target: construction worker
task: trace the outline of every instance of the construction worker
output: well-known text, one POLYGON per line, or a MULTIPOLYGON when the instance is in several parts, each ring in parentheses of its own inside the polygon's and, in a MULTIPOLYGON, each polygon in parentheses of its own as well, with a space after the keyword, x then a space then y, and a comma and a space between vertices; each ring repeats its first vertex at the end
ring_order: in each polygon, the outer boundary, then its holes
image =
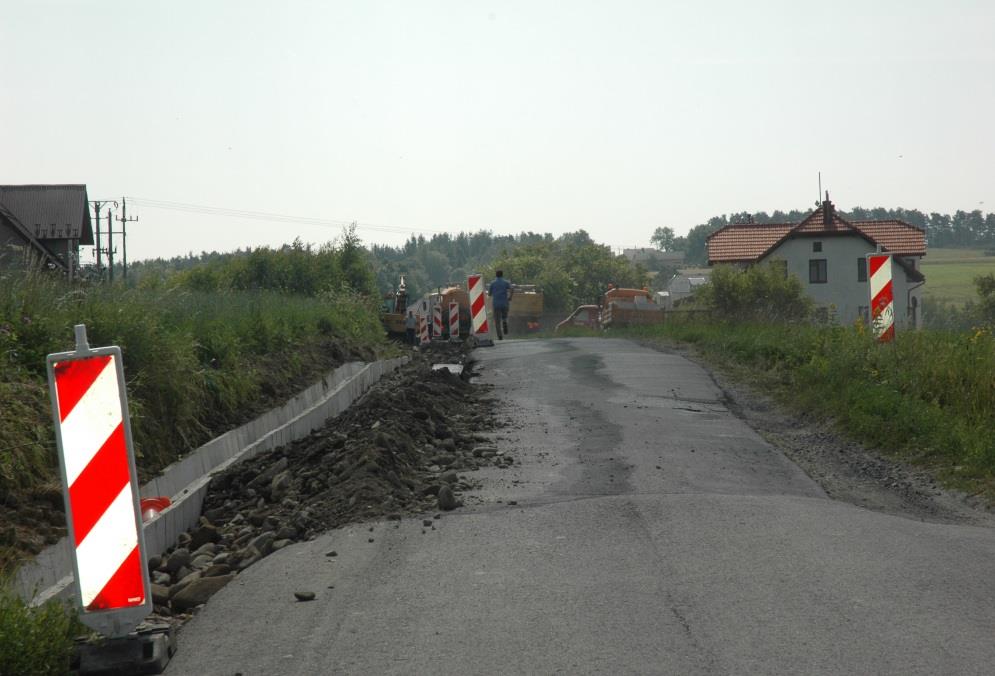
POLYGON ((489 285, 488 292, 492 299, 492 304, 497 335, 499 340, 503 340, 503 335, 508 333, 508 326, 507 322, 509 307, 513 293, 510 283, 504 279, 502 270, 495 270, 496 279, 489 285))

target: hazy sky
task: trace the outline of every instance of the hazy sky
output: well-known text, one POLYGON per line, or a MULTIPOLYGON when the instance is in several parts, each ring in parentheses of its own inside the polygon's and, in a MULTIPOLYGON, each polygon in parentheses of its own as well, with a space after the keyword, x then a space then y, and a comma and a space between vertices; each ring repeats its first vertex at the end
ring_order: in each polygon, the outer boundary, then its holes
POLYGON ((86 183, 91 198, 135 198, 320 219, 325 225, 254 220, 128 204, 141 221, 129 227, 130 259, 289 242, 295 237, 319 243, 340 235, 340 222, 359 221, 364 242, 398 244, 412 232, 490 229, 497 233, 587 231, 614 247, 646 245, 654 228, 665 224, 680 234, 715 214, 810 207, 817 198, 817 171, 838 206, 912 206, 925 211, 995 210, 995 6, 989 0, 823 0, 544 2, 422 2, 79 1, 3 0, 0 43, 0 183, 86 183))

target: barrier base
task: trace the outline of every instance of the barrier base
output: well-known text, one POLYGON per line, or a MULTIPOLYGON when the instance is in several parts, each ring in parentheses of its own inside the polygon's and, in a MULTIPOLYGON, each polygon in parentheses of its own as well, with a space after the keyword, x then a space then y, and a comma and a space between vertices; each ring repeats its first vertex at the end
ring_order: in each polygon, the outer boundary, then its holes
POLYGON ((176 650, 175 628, 169 625, 158 625, 137 633, 133 633, 123 638, 107 639, 99 643, 81 643, 76 646, 75 668, 71 673, 77 676, 132 676, 162 674, 176 650))
POLYGON ((473 339, 475 347, 492 347, 495 345, 494 341, 489 338, 483 338, 475 336, 473 339))

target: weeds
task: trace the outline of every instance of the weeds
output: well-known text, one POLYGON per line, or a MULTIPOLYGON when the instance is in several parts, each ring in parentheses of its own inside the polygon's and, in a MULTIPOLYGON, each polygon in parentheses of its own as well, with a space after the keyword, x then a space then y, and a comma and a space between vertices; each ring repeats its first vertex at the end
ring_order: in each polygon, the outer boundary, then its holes
MULTIPOLYGON (((348 359, 371 360, 387 347, 374 303, 347 286, 322 289, 313 296, 292 295, 269 289, 237 291, 200 291, 177 283, 128 288, 118 285, 92 287, 67 285, 63 280, 39 273, 11 273, 0 277, 0 505, 15 505, 57 481, 57 463, 45 368, 46 354, 73 349, 73 324, 85 323, 92 346, 117 345, 122 349, 139 473, 143 480, 221 432, 242 423, 311 382, 348 359)), ((0 565, 9 564, 18 547, 33 554, 41 543, 27 544, 23 541, 25 522, 17 535, 7 518, 0 513, 0 565)), ((280 262, 280 257, 267 255, 261 259, 280 262)), ((293 250, 294 261, 307 255, 293 250)))
POLYGON ((666 338, 694 344, 711 360, 739 371, 772 390, 797 411, 832 418, 854 438, 908 461, 929 467, 953 486, 995 497, 995 354, 995 340, 989 328, 979 327, 969 332, 920 331, 899 333, 894 344, 880 345, 860 327, 702 323, 686 322, 631 330, 629 334, 655 339, 666 338))
POLYGON ((50 601, 37 608, 30 607, 13 593, 0 586, 0 674, 28 674, 42 676, 61 676, 69 672, 74 637, 81 629, 73 616, 59 601, 50 601))

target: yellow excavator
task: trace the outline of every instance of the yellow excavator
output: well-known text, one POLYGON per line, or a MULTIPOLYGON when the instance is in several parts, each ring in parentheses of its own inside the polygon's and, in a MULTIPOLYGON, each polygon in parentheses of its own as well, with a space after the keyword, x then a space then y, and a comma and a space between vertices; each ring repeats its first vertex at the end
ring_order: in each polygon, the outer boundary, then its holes
POLYGON ((405 320, 407 309, 407 292, 404 277, 402 274, 396 292, 384 295, 381 312, 381 321, 389 335, 405 336, 405 320))

